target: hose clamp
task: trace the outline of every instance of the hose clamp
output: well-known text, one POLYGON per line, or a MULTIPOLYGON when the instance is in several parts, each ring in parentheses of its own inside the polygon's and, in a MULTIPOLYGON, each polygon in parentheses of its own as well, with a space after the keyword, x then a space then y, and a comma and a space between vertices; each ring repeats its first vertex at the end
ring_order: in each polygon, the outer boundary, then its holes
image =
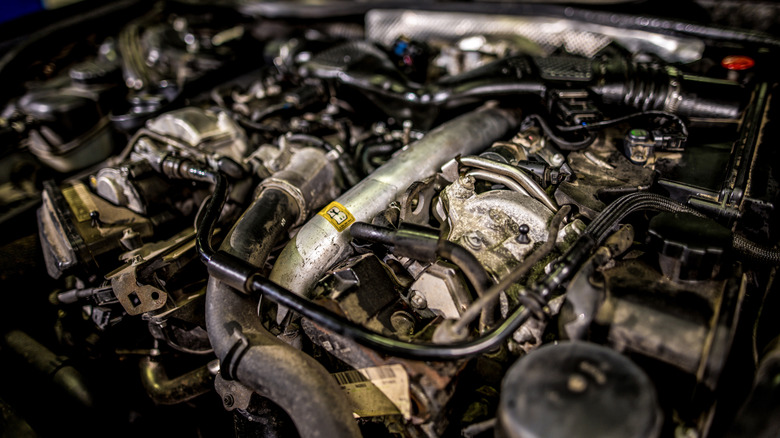
POLYGON ((256 193, 259 195, 265 188, 273 188, 284 192, 290 196, 297 205, 299 213, 295 223, 291 226, 295 227, 303 223, 308 216, 309 212, 308 204, 301 189, 281 178, 269 177, 260 184, 259 189, 256 193))
POLYGON ((681 92, 681 80, 682 78, 678 70, 672 67, 667 67, 667 73, 669 77, 669 87, 667 96, 664 102, 664 112, 676 113, 683 99, 681 92))

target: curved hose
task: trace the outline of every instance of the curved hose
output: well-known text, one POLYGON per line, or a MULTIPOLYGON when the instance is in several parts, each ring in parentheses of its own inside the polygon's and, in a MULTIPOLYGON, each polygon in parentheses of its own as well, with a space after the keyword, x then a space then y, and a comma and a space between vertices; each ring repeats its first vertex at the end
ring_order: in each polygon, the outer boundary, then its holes
MULTIPOLYGON (((226 376, 239 380, 278 405, 289 414, 299 433, 302 437, 360 436, 349 402, 335 380, 316 360, 276 338, 263 327, 256 313, 257 301, 238 292, 212 275, 209 280, 206 296, 206 322, 208 334, 215 353, 220 359, 222 370, 226 376)), ((294 223, 297 212, 287 194, 279 190, 271 188, 265 190, 237 222, 222 244, 220 254, 243 260, 250 268, 262 265, 276 241, 294 223)), ((199 230, 198 246, 203 249, 210 266, 221 258, 209 253, 210 243, 207 237, 216 218, 211 208, 221 204, 222 195, 215 191, 199 230)))

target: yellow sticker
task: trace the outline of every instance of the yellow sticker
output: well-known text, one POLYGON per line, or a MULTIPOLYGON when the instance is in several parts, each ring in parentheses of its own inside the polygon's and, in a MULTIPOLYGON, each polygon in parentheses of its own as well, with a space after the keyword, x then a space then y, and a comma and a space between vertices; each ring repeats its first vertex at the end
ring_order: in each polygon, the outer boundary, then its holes
POLYGON ((318 214, 330 222, 338 232, 342 232, 350 225, 355 222, 355 218, 344 206, 339 203, 334 201, 329 204, 323 209, 318 214))
POLYGON ((77 222, 83 222, 91 220, 90 212, 98 210, 89 191, 84 184, 78 183, 71 186, 66 187, 61 191, 64 197, 76 217, 77 222))

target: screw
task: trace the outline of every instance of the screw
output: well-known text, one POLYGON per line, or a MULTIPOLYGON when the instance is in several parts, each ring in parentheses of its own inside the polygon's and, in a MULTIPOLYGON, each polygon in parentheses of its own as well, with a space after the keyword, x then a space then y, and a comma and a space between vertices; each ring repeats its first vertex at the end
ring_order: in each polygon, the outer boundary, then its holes
POLYGON ((416 291, 412 291, 411 294, 410 300, 412 307, 419 310, 427 308, 427 301, 425 297, 420 292, 416 291))
POLYGON ((232 395, 228 394, 223 397, 223 402, 226 407, 232 407, 234 403, 234 399, 232 395))
POLYGON ((558 166, 563 163, 564 159, 563 155, 559 153, 555 153, 552 157, 551 159, 552 163, 554 166, 558 166))

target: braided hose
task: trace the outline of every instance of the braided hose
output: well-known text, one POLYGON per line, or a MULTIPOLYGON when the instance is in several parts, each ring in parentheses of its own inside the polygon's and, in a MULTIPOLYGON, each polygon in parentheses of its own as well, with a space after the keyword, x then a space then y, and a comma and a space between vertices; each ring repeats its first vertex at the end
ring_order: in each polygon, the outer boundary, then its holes
POLYGON ((742 236, 734 235, 733 247, 740 255, 753 262, 763 264, 780 265, 780 250, 774 249, 768 249, 760 246, 742 236))

